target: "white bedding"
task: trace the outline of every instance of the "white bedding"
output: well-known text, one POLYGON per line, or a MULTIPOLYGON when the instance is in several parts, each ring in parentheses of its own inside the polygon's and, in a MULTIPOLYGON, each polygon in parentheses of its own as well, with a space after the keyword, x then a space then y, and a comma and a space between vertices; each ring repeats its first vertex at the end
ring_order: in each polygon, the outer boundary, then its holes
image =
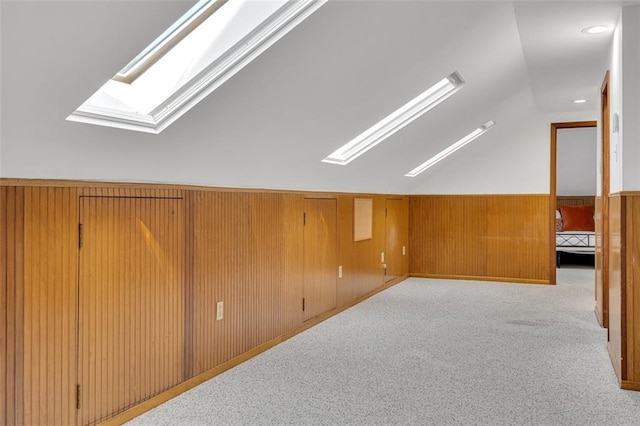
POLYGON ((595 253, 595 232, 589 231, 565 231, 561 232, 556 232, 556 250, 571 253, 580 253, 584 254, 591 253, 595 253))

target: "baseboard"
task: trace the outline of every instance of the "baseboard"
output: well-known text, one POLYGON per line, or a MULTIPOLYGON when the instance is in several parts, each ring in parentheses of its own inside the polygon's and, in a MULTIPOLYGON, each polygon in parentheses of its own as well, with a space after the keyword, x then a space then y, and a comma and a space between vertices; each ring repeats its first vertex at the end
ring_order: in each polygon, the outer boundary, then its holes
POLYGON ((254 348, 232 359, 183 382, 162 393, 155 396, 99 424, 105 426, 120 425, 152 409, 189 390, 234 367, 254 357, 339 313, 407 279, 410 275, 404 275, 388 282, 383 285, 343 306, 331 310, 306 321, 301 325, 254 348))
POLYGON ((421 274, 423 273, 410 273, 409 276, 411 277, 424 278, 441 279, 462 280, 485 281, 502 282, 522 284, 537 284, 554 285, 550 284, 549 280, 540 280, 516 278, 494 277, 477 276, 457 275, 421 274))
POLYGON ((621 378, 622 376, 620 369, 621 368, 621 364, 620 360, 616 361, 615 355, 612 352, 610 342, 608 342, 607 345, 607 351, 613 368, 620 386, 621 388, 623 382, 621 378))
POLYGON ((636 381, 632 381, 624 380, 620 382, 620 387, 625 390, 640 391, 640 382, 636 381))
POLYGON ((598 310, 596 306, 594 309, 594 313, 596 317, 598 323, 601 327, 605 328, 602 315, 601 314, 598 310))

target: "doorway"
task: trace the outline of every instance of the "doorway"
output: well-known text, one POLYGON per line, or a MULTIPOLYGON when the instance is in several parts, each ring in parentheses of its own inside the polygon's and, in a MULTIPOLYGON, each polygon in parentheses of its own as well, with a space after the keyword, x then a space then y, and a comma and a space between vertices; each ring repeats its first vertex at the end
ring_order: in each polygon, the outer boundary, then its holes
POLYGON ((595 261, 596 275, 595 289, 596 295, 596 306, 595 310, 596 316, 601 326, 608 328, 609 324, 609 204, 610 182, 610 128, 609 71, 607 71, 601 87, 601 163, 600 167, 601 175, 600 185, 601 189, 600 195, 596 197, 596 257, 595 261))

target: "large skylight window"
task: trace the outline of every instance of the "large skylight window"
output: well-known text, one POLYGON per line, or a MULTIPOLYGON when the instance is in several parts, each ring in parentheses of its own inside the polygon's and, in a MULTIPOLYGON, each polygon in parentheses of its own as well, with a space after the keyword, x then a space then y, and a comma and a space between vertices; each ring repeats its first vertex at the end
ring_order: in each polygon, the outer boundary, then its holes
POLYGON ((453 73, 441 80, 418 96, 407 103, 338 149, 321 161, 341 165, 346 165, 358 157, 374 147, 422 115, 458 91, 464 85, 464 81, 457 72, 453 73))
POLYGON ((491 129, 495 125, 495 121, 489 121, 450 146, 415 168, 406 174, 407 177, 414 177, 418 175, 439 162, 448 156, 452 154, 491 129))
POLYGON ((198 2, 184 15, 100 88, 69 116, 66 120, 152 133, 159 133, 194 106, 323 5, 328 0, 271 0, 267 1, 245 0, 203 0, 198 2))

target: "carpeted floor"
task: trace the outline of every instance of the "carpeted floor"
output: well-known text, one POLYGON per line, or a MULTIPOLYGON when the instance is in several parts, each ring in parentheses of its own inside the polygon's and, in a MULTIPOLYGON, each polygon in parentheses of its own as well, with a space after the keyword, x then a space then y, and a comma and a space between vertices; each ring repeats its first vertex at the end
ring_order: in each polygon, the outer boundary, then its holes
POLYGON ((518 425, 640 425, 640 392, 620 391, 606 351, 606 331, 598 326, 594 314, 594 273, 592 268, 564 267, 558 270, 558 286, 552 286, 418 279, 411 279, 383 292, 135 419, 131 425, 441 425, 445 424, 518 425))

